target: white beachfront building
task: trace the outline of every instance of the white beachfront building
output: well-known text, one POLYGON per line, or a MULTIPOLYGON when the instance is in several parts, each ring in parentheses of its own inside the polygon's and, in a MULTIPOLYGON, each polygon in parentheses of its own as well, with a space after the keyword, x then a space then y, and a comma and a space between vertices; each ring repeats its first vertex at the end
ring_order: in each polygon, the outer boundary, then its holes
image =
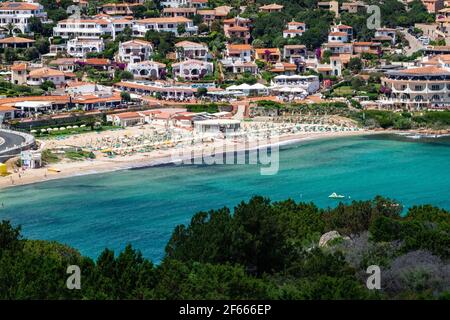
POLYGON ((153 46, 151 42, 140 40, 132 40, 126 42, 120 43, 119 48, 118 55, 119 61, 129 63, 137 63, 143 61, 148 60, 153 53, 153 46))
POLYGON ((222 135, 226 136, 235 134, 240 131, 240 121, 232 119, 207 119, 209 120, 194 121, 194 134, 205 136, 215 136, 222 135))
POLYGON ((189 59, 206 60, 208 59, 208 46, 202 43, 197 43, 189 41, 182 41, 175 44, 176 50, 176 58, 179 60, 189 59))
POLYGON ((281 75, 273 78, 271 85, 271 90, 275 91, 284 92, 293 92, 303 90, 305 93, 310 94, 317 92, 320 88, 320 84, 319 77, 314 75, 307 76, 297 75, 281 75))
POLYGON ((144 61, 133 63, 127 64, 127 71, 131 72, 135 79, 145 79, 154 80, 159 79, 165 75, 166 71, 166 65, 158 62, 148 60, 150 61, 144 61))
POLYGON ((200 80, 205 76, 213 73, 214 70, 213 63, 208 62, 199 60, 189 59, 191 60, 187 60, 180 62, 172 64, 174 78, 180 78, 184 80, 200 80))
POLYGON ((9 25, 13 25, 17 31, 19 29, 21 33, 27 33, 29 30, 29 19, 32 17, 36 17, 45 22, 47 19, 47 14, 44 10, 43 6, 38 3, 16 2, 2 2, 0 5, 0 28, 4 28, 9 25))
POLYGON ((450 61, 441 60, 447 58, 437 56, 438 65, 430 65, 399 70, 388 71, 381 79, 386 98, 382 99, 382 103, 385 107, 398 108, 419 109, 432 108, 448 108, 450 105, 450 61))
POLYGON ((103 39, 90 39, 77 38, 67 41, 67 54, 73 57, 80 58, 86 58, 88 53, 98 53, 102 52, 105 48, 103 39))
POLYGON ((71 18, 59 21, 57 25, 53 29, 53 35, 67 39, 79 37, 88 38, 98 38, 102 36, 110 36, 115 40, 116 35, 128 28, 132 28, 133 23, 131 20, 122 18, 116 18, 100 16, 86 19, 79 19, 71 18))
POLYGON ((133 31, 134 35, 140 37, 144 37, 147 31, 166 32, 171 32, 178 36, 178 25, 184 25, 187 33, 193 34, 197 34, 198 27, 194 25, 192 20, 184 17, 159 17, 157 18, 150 18, 138 20, 135 21, 135 25, 133 27, 133 31))

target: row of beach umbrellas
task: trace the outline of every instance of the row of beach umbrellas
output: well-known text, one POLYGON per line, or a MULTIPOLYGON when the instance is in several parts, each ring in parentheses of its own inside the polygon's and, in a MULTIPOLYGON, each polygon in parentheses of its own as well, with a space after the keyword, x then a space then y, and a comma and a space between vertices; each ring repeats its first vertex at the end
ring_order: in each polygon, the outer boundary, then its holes
MULTIPOLYGON (((64 127, 56 128, 50 128, 40 129, 39 131, 42 132, 60 131, 66 130, 69 129, 83 128, 87 126, 83 124, 84 125, 76 126, 78 125, 64 127)), ((33 133, 37 133, 38 131, 39 130, 32 130, 29 132, 33 133)))

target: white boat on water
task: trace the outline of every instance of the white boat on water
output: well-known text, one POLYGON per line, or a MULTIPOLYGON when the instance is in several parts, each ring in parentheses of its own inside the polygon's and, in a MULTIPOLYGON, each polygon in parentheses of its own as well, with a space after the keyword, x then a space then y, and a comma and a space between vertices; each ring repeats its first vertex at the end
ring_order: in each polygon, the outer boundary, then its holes
POLYGON ((333 192, 330 196, 329 194, 329 198, 336 199, 341 199, 346 197, 343 195, 339 195, 335 192, 333 192))

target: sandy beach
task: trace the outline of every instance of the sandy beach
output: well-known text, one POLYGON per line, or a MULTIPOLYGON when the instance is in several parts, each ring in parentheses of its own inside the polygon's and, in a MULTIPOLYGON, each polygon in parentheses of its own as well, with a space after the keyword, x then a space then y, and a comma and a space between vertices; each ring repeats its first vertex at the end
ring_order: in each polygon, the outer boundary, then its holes
MULTIPOLYGON (((334 138, 382 133, 386 133, 386 131, 377 131, 360 130, 356 131, 330 132, 306 132, 294 134, 281 135, 274 138, 249 141, 246 142, 220 139, 213 142, 190 146, 184 146, 178 149, 170 148, 163 150, 154 150, 150 152, 122 156, 118 156, 111 158, 100 154, 94 159, 78 161, 70 161, 64 160, 58 163, 49 165, 43 168, 22 170, 0 178, 0 189, 5 188, 76 176, 108 172, 133 168, 146 167, 171 163, 176 163, 194 158, 198 155, 202 156, 212 156, 231 151, 240 151, 256 149, 276 145, 282 145, 318 139, 329 138, 334 138)), ((77 139, 90 139, 89 135, 80 135, 71 137, 63 142, 69 144, 76 145, 77 139)), ((45 141, 45 148, 56 147, 60 142, 53 139, 45 141)), ((131 134, 138 129, 132 129, 127 133, 131 134)), ((110 135, 115 133, 107 132, 110 135)))

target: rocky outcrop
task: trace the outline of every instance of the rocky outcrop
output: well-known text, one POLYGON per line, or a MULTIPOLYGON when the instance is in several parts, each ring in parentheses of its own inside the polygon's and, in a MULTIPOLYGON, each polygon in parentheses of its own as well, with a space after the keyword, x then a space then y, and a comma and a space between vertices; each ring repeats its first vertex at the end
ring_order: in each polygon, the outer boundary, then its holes
POLYGON ((339 232, 335 231, 329 231, 321 236, 319 242, 319 247, 324 247, 333 240, 336 239, 341 238, 345 239, 348 237, 345 237, 345 238, 340 235, 339 232))

